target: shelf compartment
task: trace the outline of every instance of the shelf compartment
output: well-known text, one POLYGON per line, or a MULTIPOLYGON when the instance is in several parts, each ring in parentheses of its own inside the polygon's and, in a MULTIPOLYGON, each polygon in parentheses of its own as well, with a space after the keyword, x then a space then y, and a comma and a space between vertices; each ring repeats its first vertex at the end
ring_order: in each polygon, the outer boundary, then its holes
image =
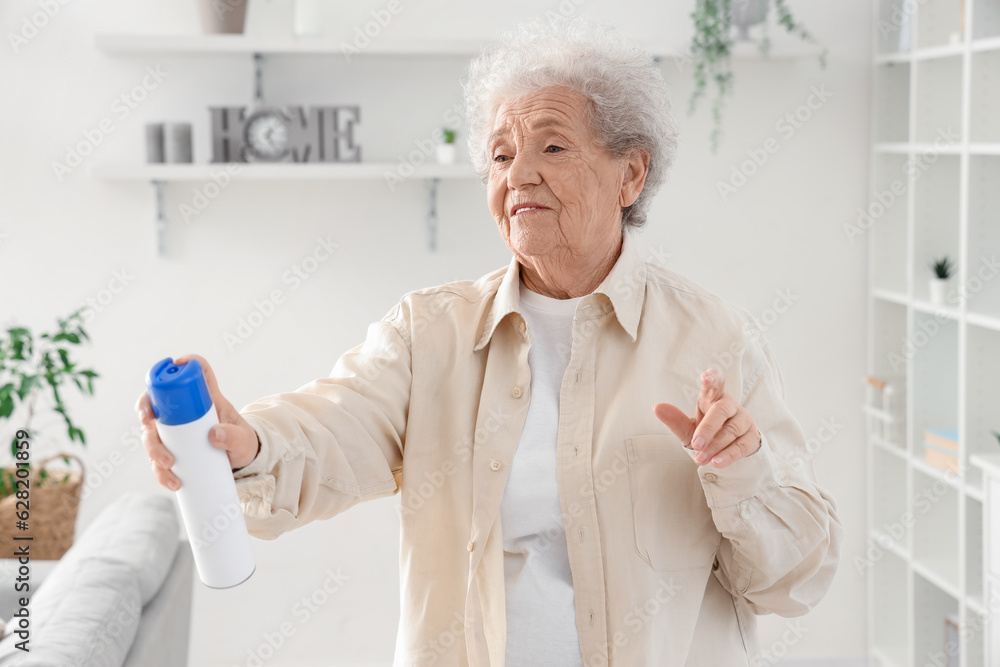
POLYGON ((1000 317, 1000 279, 997 264, 1000 259, 1000 205, 1000 156, 977 156, 969 156, 969 228, 967 256, 968 260, 967 275, 963 293, 970 311, 990 317, 1000 317))
POLYGON ((921 570, 926 578, 934 582, 936 586, 956 597, 960 597, 958 557, 958 515, 959 491, 941 479, 927 474, 915 466, 913 470, 912 512, 913 516, 913 546, 912 551, 914 568, 921 570))
POLYGON ((910 664, 909 655, 910 642, 908 635, 908 611, 910 607, 907 566, 906 561, 888 551, 875 563, 871 573, 874 611, 872 615, 873 636, 873 650, 882 656, 884 660, 899 667, 910 664))
POLYGON ((970 115, 970 142, 981 143, 994 143, 1000 141, 1000 88, 995 84, 1000 78, 1000 50, 972 52, 971 56, 971 92, 970 115))
POLYGON ((882 552, 896 546, 901 553, 909 553, 910 527, 912 522, 907 515, 907 483, 906 464, 904 460, 877 447, 873 452, 873 463, 874 493, 872 509, 873 531, 871 538, 882 552))
POLYGON ((910 63, 886 63, 876 66, 874 92, 875 96, 876 116, 875 141, 879 143, 909 142, 909 127, 910 63))
POLYGON ((915 61, 916 73, 916 124, 915 141, 919 142, 950 141, 942 137, 957 137, 961 131, 962 69, 962 56, 952 56, 915 61))
POLYGON ((904 8, 906 4, 903 0, 878 0, 878 16, 876 26, 876 32, 878 40, 877 51, 879 55, 889 57, 894 56, 906 58, 912 46, 912 13, 906 13, 904 8), (909 30, 910 35, 903 35, 902 30, 909 30))
POLYGON ((907 155, 887 154, 876 154, 875 159, 875 175, 873 187, 865 210, 859 210, 857 224, 860 229, 868 229, 871 236, 870 250, 872 254, 872 280, 875 288, 898 293, 907 293, 906 259, 908 250, 907 233, 907 218, 909 183, 906 167, 908 162, 907 155))
POLYGON ((910 438, 911 452, 917 460, 924 460, 924 438, 926 429, 958 429, 958 324, 953 320, 940 318, 920 312, 913 312, 913 327, 904 348, 913 358, 913 431, 910 438))
POLYGON ((961 0, 921 0, 921 3, 913 3, 917 8, 917 30, 916 43, 918 48, 935 47, 945 45, 951 45, 961 41, 962 37, 962 19, 961 0))
POLYGON ((957 664, 957 657, 952 656, 950 662, 942 659, 946 654, 945 639, 945 620, 950 616, 959 619, 959 604, 957 599, 947 591, 940 588, 936 582, 927 579, 918 572, 914 572, 913 601, 914 623, 914 664, 957 664))
POLYGON ((1000 454, 1000 443, 992 431, 1000 432, 1000 350, 1000 331, 984 328, 970 322, 967 326, 966 420, 966 468, 969 484, 981 488, 983 484, 979 467, 968 465, 970 456, 978 454, 987 455, 1000 454))
POLYGON ((972 610, 967 608, 964 624, 969 627, 964 627, 960 633, 960 638, 962 645, 963 667, 985 667, 985 642, 988 618, 981 612, 972 610))
MULTIPOLYGON (((921 162, 919 157, 911 166, 911 177, 915 180, 910 186, 915 188, 915 208, 913 297, 919 300, 929 301, 929 282, 933 274, 930 264, 945 254, 949 257, 953 265, 957 264, 959 254, 960 176, 960 157, 952 155, 935 155, 932 162, 921 162)), ((946 300, 947 305, 953 305, 946 300)))
POLYGON ((1000 2, 997 0, 973 0, 973 14, 975 22, 973 26, 973 39, 987 39, 1000 36, 1000 2))

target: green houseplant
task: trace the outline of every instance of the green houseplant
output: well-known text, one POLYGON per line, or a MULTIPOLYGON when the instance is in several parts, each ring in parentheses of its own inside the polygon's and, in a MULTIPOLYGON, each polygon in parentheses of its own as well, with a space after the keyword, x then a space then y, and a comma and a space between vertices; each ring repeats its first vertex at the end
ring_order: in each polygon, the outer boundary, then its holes
POLYGON ((929 283, 929 292, 932 303, 939 305, 943 305, 945 300, 945 293, 947 286, 947 282, 953 272, 953 266, 947 254, 940 259, 932 261, 929 265, 934 274, 929 283))
POLYGON ((90 339, 84 331, 82 307, 65 319, 57 319, 58 330, 36 336, 27 327, 15 326, 7 328, 6 335, 0 334, 0 424, 13 421, 15 413, 18 417, 10 447, 14 465, 0 469, 0 550, 15 554, 17 547, 29 544, 32 558, 59 560, 71 546, 75 537, 75 525, 84 476, 83 461, 74 454, 53 454, 36 461, 34 456, 39 440, 31 429, 31 422, 40 412, 50 410, 60 415, 70 440, 86 444, 84 432, 72 421, 60 390, 66 382, 72 382, 84 394, 93 395, 93 380, 99 376, 91 369, 80 368, 71 358, 72 347, 90 339), (79 464, 81 471, 51 476, 46 468, 47 463, 61 457, 67 464, 72 457, 79 464), (32 542, 21 542, 29 535, 32 542))
MULTIPOLYGON (((689 101, 688 114, 693 113, 699 100, 705 95, 710 80, 716 85, 717 93, 712 106, 713 128, 710 138, 713 154, 717 151, 721 130, 722 109, 725 97, 732 92, 733 76, 730 62, 732 47, 737 36, 746 39, 748 27, 758 22, 762 24, 764 34, 758 45, 761 53, 766 56, 770 53, 771 43, 767 31, 767 17, 770 8, 767 0, 696 0, 695 8, 691 15, 694 24, 695 32, 690 48, 690 54, 694 67, 694 89, 689 101)), ((792 15, 785 0, 773 0, 778 22, 789 33, 811 43, 817 43, 813 37, 792 15)), ((819 56, 820 65, 825 68, 828 49, 824 48, 819 56)))
MULTIPOLYGON (((5 335, 0 335, 0 424, 9 421, 17 407, 23 404, 27 413, 15 427, 15 434, 10 443, 11 458, 16 458, 18 439, 16 431, 23 430, 30 434, 31 423, 42 407, 38 401, 42 398, 51 399, 52 409, 62 417, 70 443, 77 439, 82 445, 86 444, 85 433, 72 421, 59 389, 69 380, 84 394, 94 395, 93 380, 99 376, 94 370, 81 368, 71 358, 71 347, 90 339, 83 327, 83 307, 64 319, 57 319, 58 330, 36 336, 27 328, 16 326, 7 328, 5 335)), ((0 498, 8 495, 15 489, 13 469, 4 468, 0 474, 0 498)), ((46 470, 38 470, 38 487, 51 481, 46 470)), ((61 480, 67 481, 68 475, 61 480)))

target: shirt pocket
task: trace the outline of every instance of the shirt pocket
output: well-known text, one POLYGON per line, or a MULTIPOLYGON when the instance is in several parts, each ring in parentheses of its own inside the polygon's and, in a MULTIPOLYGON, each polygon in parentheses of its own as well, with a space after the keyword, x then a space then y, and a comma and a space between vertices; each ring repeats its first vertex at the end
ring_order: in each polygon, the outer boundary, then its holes
POLYGON ((636 552, 655 571, 681 570, 710 566, 722 539, 708 506, 695 463, 679 438, 671 434, 631 436, 625 440, 628 463, 636 552))

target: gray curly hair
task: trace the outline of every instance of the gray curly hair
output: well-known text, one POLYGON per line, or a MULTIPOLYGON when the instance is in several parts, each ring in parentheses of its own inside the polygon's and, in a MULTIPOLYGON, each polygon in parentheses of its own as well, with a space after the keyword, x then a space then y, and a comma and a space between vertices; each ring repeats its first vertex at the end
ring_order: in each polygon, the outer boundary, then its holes
POLYGON ((677 130, 671 115, 671 106, 665 82, 653 57, 632 40, 620 34, 610 25, 578 18, 570 20, 556 14, 546 18, 533 19, 502 35, 499 45, 472 60, 462 83, 469 129, 468 148, 475 169, 485 185, 490 167, 487 143, 500 104, 549 86, 566 86, 590 100, 589 111, 592 130, 612 157, 624 157, 637 147, 649 154, 648 170, 643 189, 633 204, 622 209, 622 226, 644 226, 651 199, 666 179, 676 154, 677 130))

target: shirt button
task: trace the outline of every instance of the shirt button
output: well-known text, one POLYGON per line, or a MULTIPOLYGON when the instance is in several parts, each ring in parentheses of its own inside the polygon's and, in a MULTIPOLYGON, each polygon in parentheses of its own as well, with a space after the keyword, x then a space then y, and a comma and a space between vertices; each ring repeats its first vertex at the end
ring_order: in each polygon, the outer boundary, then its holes
POLYGON ((705 480, 710 482, 714 482, 717 480, 717 476, 715 473, 711 472, 707 472, 704 476, 705 480))
POLYGON ((469 541, 467 545, 467 551, 472 552, 474 549, 475 545, 474 541, 469 541))
POLYGON ((497 471, 501 468, 502 464, 497 460, 495 459, 491 459, 490 463, 490 467, 493 471, 497 471))
POLYGON ((519 386, 515 386, 512 390, 512 396, 515 398, 520 398, 522 395, 522 390, 519 386))

